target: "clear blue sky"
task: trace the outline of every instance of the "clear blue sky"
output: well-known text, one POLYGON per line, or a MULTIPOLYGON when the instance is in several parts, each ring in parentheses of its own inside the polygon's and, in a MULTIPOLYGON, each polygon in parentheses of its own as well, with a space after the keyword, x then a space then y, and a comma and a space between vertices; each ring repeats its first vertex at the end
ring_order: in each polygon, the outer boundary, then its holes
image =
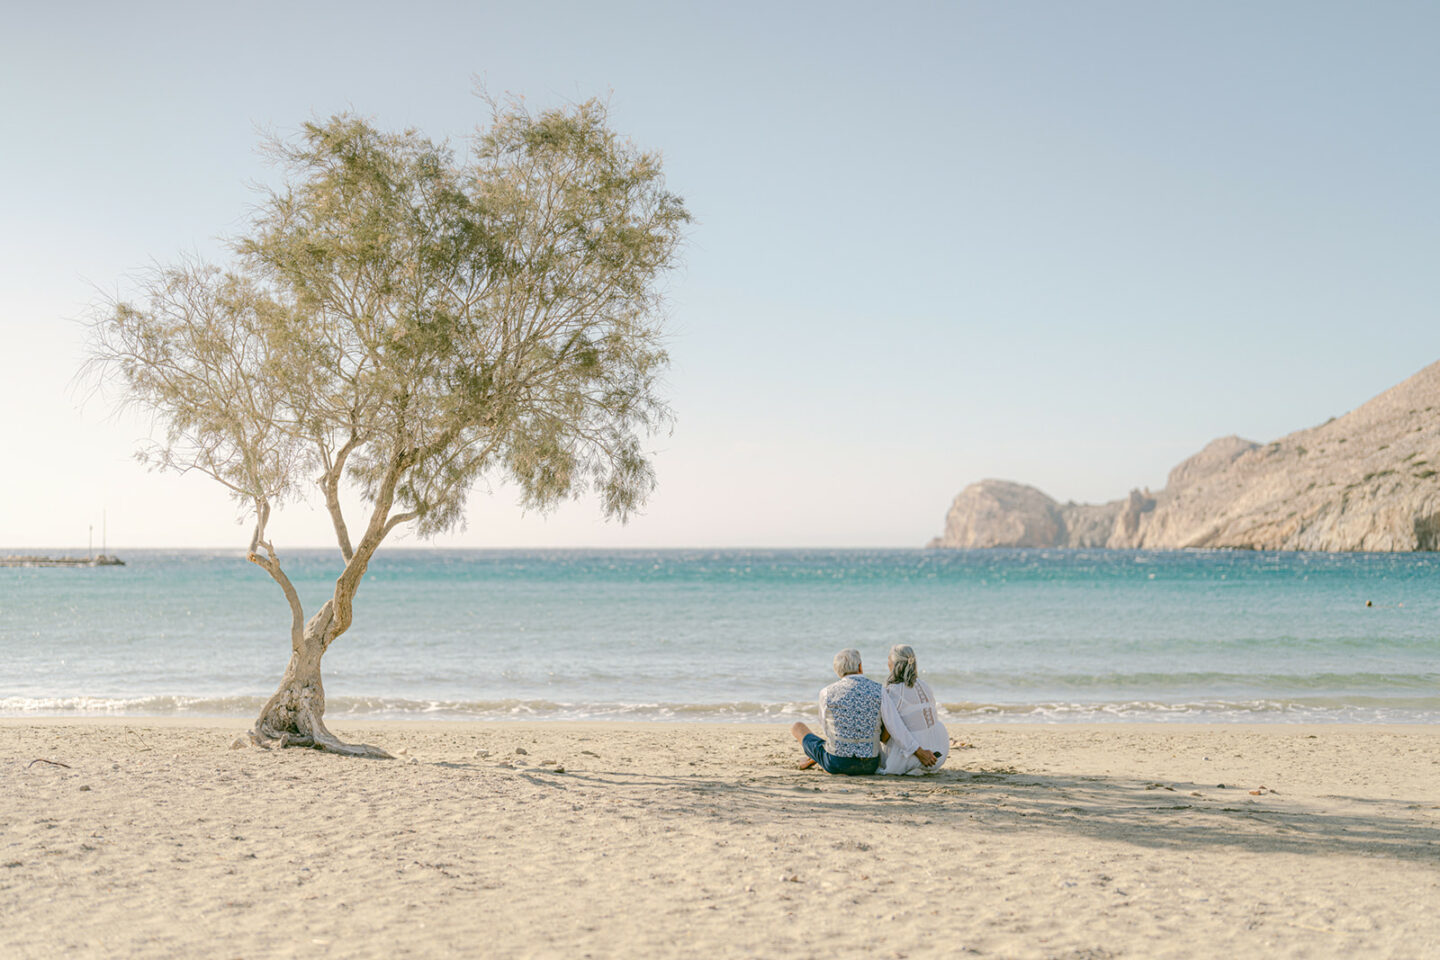
MULTIPOLYGON (((1163 480, 1171 465, 1223 433, 1265 440, 1337 415, 1439 358, 1440 6, 1423 2, 1056 3, 773 4, 343 3, 9 5, 0 46, 0 404, 0 547, 84 545, 86 526, 108 510, 111 545, 243 545, 233 507, 209 480, 149 475, 129 458, 148 425, 78 400, 68 384, 82 358, 79 318, 99 290, 123 289, 124 274, 190 250, 219 258, 253 198, 246 185, 275 177, 255 150, 258 130, 293 131, 307 118, 348 109, 461 142, 483 115, 471 78, 542 104, 609 95, 614 126, 665 157, 669 181, 697 215, 684 271, 672 281, 674 434, 655 441, 661 484, 646 514, 625 528, 601 523, 593 500, 525 517, 505 486, 476 492, 468 531, 438 541, 448 545, 917 545, 939 532, 948 502, 968 482, 991 476, 1029 481, 1060 499, 1105 500, 1163 480)), ((275 527, 282 545, 328 543, 325 521, 301 509, 275 527)))

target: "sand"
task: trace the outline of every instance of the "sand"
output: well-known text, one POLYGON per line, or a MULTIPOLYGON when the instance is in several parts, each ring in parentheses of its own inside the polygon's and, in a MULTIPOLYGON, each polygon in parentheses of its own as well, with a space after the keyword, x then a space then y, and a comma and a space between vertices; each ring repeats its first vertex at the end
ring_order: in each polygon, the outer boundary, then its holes
POLYGON ((4 957, 816 957, 1440 957, 1440 732, 1428 727, 1099 725, 1081 726, 952 725, 952 766, 931 778, 839 778, 793 768, 801 755, 783 727, 750 725, 531 723, 353 723, 331 718, 338 733, 406 752, 398 761, 357 761, 301 750, 228 749, 243 721, 0 720, 0 954, 4 957))

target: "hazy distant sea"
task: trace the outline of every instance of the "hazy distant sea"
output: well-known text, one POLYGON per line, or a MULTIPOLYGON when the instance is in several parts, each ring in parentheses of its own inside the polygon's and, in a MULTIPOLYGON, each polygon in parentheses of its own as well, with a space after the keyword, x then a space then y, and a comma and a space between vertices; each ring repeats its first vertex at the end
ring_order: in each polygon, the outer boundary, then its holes
MULTIPOLYGON (((890 644, 908 642, 953 719, 1049 721, 1144 720, 1440 722, 1440 556, 1210 552, 824 550, 458 551, 393 549, 376 557, 357 598, 355 626, 325 656, 329 714, 384 718, 780 720, 813 714, 815 692, 832 679, 830 659, 844 645, 860 648, 869 674, 881 673, 890 644)), ((288 611, 277 587, 236 552, 127 551, 125 567, 85 569, 0 568, 0 714, 248 716, 272 693, 288 654, 288 611)), ((283 554, 310 612, 322 600, 340 565, 330 551, 283 554)))

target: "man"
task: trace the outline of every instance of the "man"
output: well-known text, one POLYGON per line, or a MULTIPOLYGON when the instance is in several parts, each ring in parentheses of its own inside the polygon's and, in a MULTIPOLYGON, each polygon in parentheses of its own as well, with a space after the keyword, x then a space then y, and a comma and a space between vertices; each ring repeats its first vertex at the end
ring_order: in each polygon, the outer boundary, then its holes
POLYGON ((795 723, 790 729, 811 761, 804 766, 817 764, 831 774, 862 775, 875 773, 879 766, 882 731, 881 713, 883 692, 880 685, 863 676, 860 653, 854 649, 844 649, 835 656, 833 666, 840 679, 821 689, 819 697, 820 724, 825 735, 823 739, 803 723, 795 723))

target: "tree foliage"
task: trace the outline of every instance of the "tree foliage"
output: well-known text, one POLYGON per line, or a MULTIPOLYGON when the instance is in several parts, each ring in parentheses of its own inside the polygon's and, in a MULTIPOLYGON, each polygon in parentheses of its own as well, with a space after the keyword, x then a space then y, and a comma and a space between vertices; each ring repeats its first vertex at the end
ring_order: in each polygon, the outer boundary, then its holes
POLYGON ((592 102, 533 115, 514 102, 498 109, 467 163, 414 130, 386 134, 354 115, 306 125, 297 141, 269 144, 288 175, 286 186, 266 197, 229 271, 191 262, 161 269, 148 278, 145 308, 119 302, 97 327, 97 355, 118 371, 130 399, 158 412, 169 428, 159 463, 211 473, 248 501, 280 501, 317 475, 356 482, 371 504, 392 477, 396 504, 425 536, 456 526, 475 480, 501 465, 533 506, 544 507, 593 484, 608 514, 624 518, 650 491, 654 475, 639 442, 667 413, 657 389, 667 359, 661 344, 659 278, 673 265, 687 214, 680 199, 665 189, 658 157, 635 150, 608 128, 603 104, 592 102))

